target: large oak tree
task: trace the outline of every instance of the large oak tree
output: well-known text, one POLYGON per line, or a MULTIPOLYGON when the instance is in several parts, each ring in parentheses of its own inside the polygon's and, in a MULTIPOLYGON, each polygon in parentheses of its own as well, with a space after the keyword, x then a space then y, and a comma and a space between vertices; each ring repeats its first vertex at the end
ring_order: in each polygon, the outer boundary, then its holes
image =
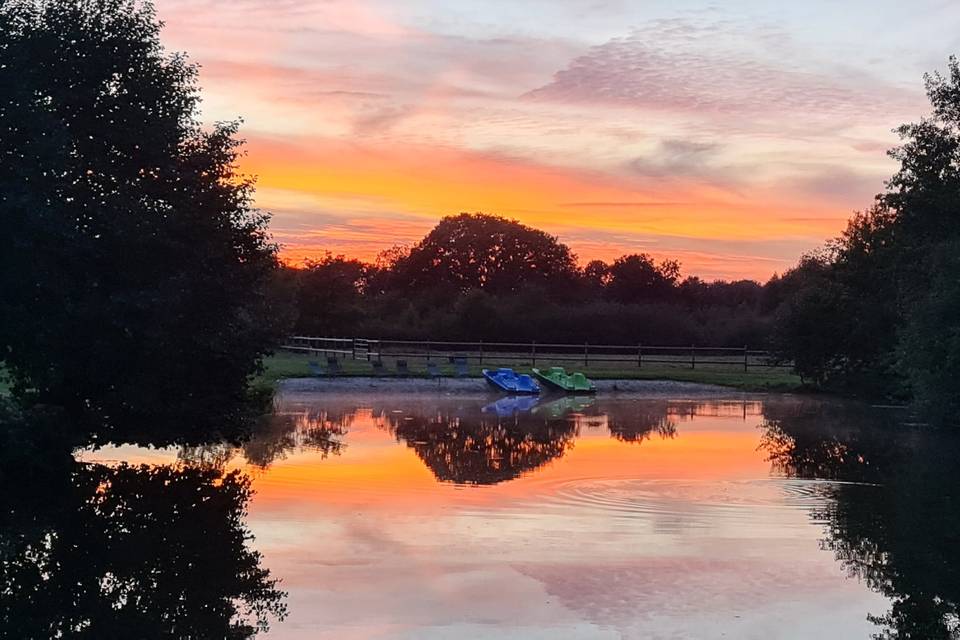
POLYGON ((463 213, 443 218, 407 255, 401 256, 393 266, 398 281, 413 291, 429 290, 438 287, 448 287, 458 292, 480 289, 496 293, 505 293, 531 286, 556 288, 568 285, 576 279, 578 274, 576 259, 568 247, 547 233, 499 216, 463 213))

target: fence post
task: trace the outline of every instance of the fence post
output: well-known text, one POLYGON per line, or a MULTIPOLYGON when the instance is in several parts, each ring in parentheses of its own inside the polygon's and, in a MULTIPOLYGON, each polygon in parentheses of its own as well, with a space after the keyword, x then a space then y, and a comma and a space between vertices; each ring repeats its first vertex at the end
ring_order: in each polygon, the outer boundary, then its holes
POLYGON ((638 368, 642 368, 642 343, 641 343, 639 344, 638 345, 638 368))
POLYGON ((536 342, 532 340, 531 346, 532 366, 536 366, 536 342))
POLYGON ((589 362, 588 357, 588 344, 586 341, 584 344, 584 366, 587 367, 589 362))
POLYGON ((427 351, 427 362, 430 362, 431 356, 431 341, 427 341, 426 343, 427 351))
POLYGON ((355 337, 351 342, 351 358, 352 360, 356 360, 357 345, 357 340, 355 337))
POLYGON ((695 357, 696 353, 695 349, 695 345, 691 345, 691 368, 695 370, 696 363, 696 359, 695 357))
POLYGON ((743 351, 744 355, 743 366, 744 364, 744 371, 747 372, 748 370, 748 350, 747 345, 744 345, 743 351))
POLYGON ((482 367, 483 362, 483 340, 479 341, 479 363, 482 367))

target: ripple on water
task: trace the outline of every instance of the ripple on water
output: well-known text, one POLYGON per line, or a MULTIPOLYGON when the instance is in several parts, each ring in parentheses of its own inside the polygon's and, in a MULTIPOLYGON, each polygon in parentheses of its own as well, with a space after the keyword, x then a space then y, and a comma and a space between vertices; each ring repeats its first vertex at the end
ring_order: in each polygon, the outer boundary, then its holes
MULTIPOLYGON (((827 481, 770 478, 743 480, 712 481, 588 478, 579 478, 541 487, 540 494, 521 501, 508 511, 515 513, 555 513, 570 516, 579 516, 638 519, 675 523, 679 527, 708 527, 715 524, 754 526, 764 524, 782 524, 790 514, 801 513, 805 516, 827 505, 836 483, 827 481)), ((806 516, 802 520, 790 519, 798 522, 808 522, 806 516)))

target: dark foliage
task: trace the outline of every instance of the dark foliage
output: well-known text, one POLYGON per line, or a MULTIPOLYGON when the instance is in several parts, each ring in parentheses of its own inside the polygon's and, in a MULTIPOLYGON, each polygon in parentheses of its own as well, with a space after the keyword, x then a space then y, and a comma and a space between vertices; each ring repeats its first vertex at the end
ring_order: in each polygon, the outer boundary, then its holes
POLYGON ((668 260, 657 265, 645 254, 624 256, 610 265, 595 260, 578 270, 568 249, 546 234, 501 218, 472 214, 464 214, 445 219, 411 251, 394 248, 373 265, 333 255, 291 271, 299 284, 296 332, 311 335, 409 339, 566 342, 579 343, 688 345, 694 343, 724 346, 765 345, 771 314, 762 310, 765 289, 756 281, 704 282, 694 277, 679 282, 679 264, 668 260))
POLYGON ((622 303, 637 303, 666 300, 673 294, 680 274, 680 264, 675 261, 665 261, 657 266, 647 254, 633 254, 620 257, 609 267, 609 280, 604 288, 604 295, 611 300, 622 303))
POLYGON ((158 40, 159 25, 150 4, 129 0, 15 0, 0 4, 0 226, 5 232, 0 262, 0 357, 11 371, 16 393, 99 416, 182 414, 189 406, 196 414, 211 414, 242 396, 259 360, 282 330, 270 315, 277 261, 266 231, 267 217, 251 207, 252 183, 236 173, 235 162, 240 151, 235 122, 202 129, 197 119, 196 69, 181 56, 167 54, 158 40))
POLYGON ((775 325, 774 347, 784 359, 796 361, 799 372, 827 386, 874 395, 913 396, 935 421, 956 423, 960 410, 960 291, 957 256, 960 245, 960 64, 951 57, 947 77, 936 74, 926 77, 927 93, 933 108, 932 115, 918 123, 901 126, 898 131, 904 143, 889 153, 901 166, 871 209, 856 215, 826 257, 807 260, 777 283, 778 295, 784 300, 775 325))
POLYGON ((462 213, 444 219, 406 255, 398 259, 390 268, 396 273, 398 285, 415 292, 436 288, 461 292, 476 289, 497 293, 513 292, 530 285, 560 287, 571 284, 577 277, 575 257, 568 248, 546 233, 498 216, 462 213))
POLYGON ((374 268, 357 260, 328 255, 322 260, 308 263, 299 273, 294 272, 299 284, 296 302, 299 320, 296 331, 308 335, 334 335, 344 327, 354 326, 364 318, 363 294, 368 290, 368 282, 374 268))
POLYGON ((960 316, 960 241, 942 243, 933 250, 927 261, 930 272, 927 295, 918 299, 901 334, 898 353, 910 380, 915 398, 933 420, 939 423, 956 421, 960 411, 960 316))

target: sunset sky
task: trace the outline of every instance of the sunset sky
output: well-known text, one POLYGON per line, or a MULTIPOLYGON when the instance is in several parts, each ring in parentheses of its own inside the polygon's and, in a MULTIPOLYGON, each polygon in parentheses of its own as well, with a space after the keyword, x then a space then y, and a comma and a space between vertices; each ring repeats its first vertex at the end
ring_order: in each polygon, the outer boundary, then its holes
POLYGON ((944 67, 948 54, 960 52, 960 7, 953 0, 769 2, 765 0, 693 1, 517 0, 326 0, 157 0, 166 45, 201 64, 205 121, 242 118, 249 149, 241 168, 259 177, 258 205, 274 213, 273 233, 291 262, 328 251, 369 259, 394 244, 415 242, 444 215, 470 210, 500 214, 555 233, 585 261, 639 251, 680 259, 685 273, 708 278, 767 277, 790 266, 803 253, 840 232, 852 210, 867 206, 895 167, 884 151, 897 141, 890 129, 927 113, 921 74, 944 67))

